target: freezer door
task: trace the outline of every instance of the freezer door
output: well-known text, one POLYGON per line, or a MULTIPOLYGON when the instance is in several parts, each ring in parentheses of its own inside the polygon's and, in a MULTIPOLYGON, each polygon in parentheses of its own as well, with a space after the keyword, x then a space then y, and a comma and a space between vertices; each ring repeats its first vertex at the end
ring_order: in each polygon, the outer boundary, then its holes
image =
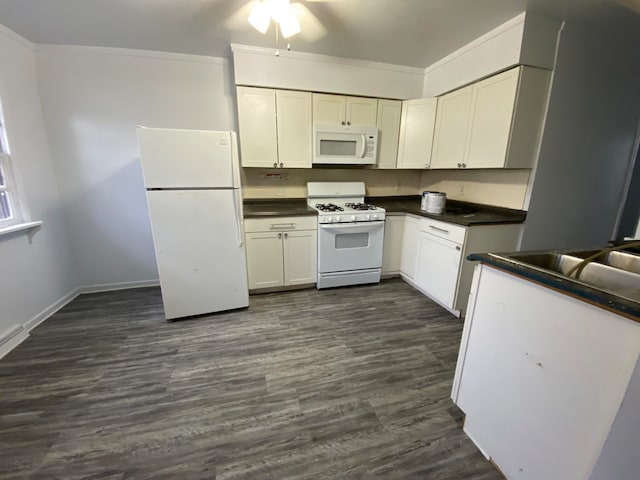
POLYGON ((233 162, 236 137, 229 132, 194 130, 162 129, 138 127, 137 132, 146 189, 155 188, 231 188, 235 186, 233 162))
POLYGON ((234 190, 167 190, 146 192, 148 201, 166 319, 170 319, 238 308, 248 306, 248 288, 244 247, 234 206, 234 190))

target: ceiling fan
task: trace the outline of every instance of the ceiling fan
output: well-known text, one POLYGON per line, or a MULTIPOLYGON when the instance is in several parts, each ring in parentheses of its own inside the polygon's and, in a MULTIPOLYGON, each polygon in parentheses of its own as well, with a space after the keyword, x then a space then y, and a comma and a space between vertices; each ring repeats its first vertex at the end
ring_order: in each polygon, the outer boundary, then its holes
MULTIPOLYGON (((276 34, 280 33, 283 38, 289 38, 298 34, 304 41, 313 42, 318 40, 327 34, 327 30, 317 17, 300 1, 293 3, 289 0, 251 0, 232 15, 224 25, 231 30, 243 29, 247 23, 262 33, 267 33, 273 19, 276 27, 276 34)), ((306 0, 306 2, 317 3, 337 3, 346 0, 306 0)))

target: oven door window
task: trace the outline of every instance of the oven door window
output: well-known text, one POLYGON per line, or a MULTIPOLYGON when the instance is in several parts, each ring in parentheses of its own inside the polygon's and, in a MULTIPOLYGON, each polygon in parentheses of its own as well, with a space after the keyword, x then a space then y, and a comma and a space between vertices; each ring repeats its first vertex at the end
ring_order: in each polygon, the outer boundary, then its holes
POLYGON ((342 249, 361 248, 367 248, 369 245, 369 233, 351 233, 339 234, 335 235, 335 249, 338 250, 342 249))
POLYGON ((320 140, 320 154, 323 156, 355 156, 357 151, 357 140, 320 140))

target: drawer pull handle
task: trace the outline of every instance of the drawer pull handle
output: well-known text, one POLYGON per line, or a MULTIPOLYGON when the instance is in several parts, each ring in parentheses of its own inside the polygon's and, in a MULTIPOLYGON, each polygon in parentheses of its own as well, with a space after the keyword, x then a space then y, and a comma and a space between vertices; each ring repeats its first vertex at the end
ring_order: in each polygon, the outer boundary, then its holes
POLYGON ((291 229, 295 228, 295 223, 291 223, 271 224, 271 229, 282 229, 284 228, 291 229))
POLYGON ((429 229, 430 228, 439 232, 444 233, 448 235, 449 233, 449 231, 445 229, 440 228, 432 225, 429 225, 429 229))

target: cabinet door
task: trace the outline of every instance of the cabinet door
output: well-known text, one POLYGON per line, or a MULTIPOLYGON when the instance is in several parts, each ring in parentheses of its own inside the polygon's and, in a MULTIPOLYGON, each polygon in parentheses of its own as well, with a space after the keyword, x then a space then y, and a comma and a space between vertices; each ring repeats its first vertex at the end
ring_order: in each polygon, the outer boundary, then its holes
POLYGON ((384 169, 395 169, 397 159, 402 102, 394 100, 378 100, 377 119, 376 125, 379 131, 378 146, 378 159, 377 168, 384 169))
POLYGON ((284 249, 284 281, 285 285, 293 285, 317 283, 317 230, 307 230, 305 231, 295 231, 285 232, 283 241, 284 249))
POLYGON ((282 233, 277 232, 246 233, 246 247, 249 289, 255 289, 260 288, 275 287, 284 285, 283 254, 282 233))
POLYGON ((311 92, 304 92, 277 90, 276 93, 278 154, 279 166, 286 168, 312 168, 312 163, 312 131, 311 127, 312 117, 311 92))
POLYGON ((405 217, 405 222, 403 235, 401 261, 401 273, 412 279, 414 278, 416 266, 418 239, 419 225, 419 218, 409 215, 405 217))
POLYGON ((459 244, 439 238, 421 230, 419 237, 415 279, 416 284, 428 294, 448 307, 453 309, 459 273, 462 248, 459 244))
POLYGON ((346 104, 345 97, 339 95, 317 94, 312 94, 313 102, 313 124, 330 125, 345 125, 346 104))
POLYGON ((509 143, 520 69, 513 69, 479 82, 473 85, 471 120, 465 162, 468 168, 500 168, 504 167, 509 143))
POLYGON ((243 167, 273 167, 277 165, 278 161, 276 126, 276 101, 275 90, 270 89, 247 87, 237 87, 238 116, 241 160, 243 167))
POLYGON ((346 97, 346 114, 345 118, 348 125, 374 127, 376 127, 377 117, 378 100, 374 98, 354 97, 346 97))
POLYGON ((438 100, 431 163, 431 169, 462 168, 465 162, 466 140, 469 127, 470 111, 472 95, 472 85, 442 96, 438 100))
POLYGON ((429 168, 431 163, 431 154, 436 113, 437 98, 426 98, 424 99, 409 100, 403 102, 398 155, 397 168, 405 168, 418 169, 429 168))
POLYGON ((401 261, 401 255, 403 248, 403 238, 405 222, 405 215, 396 215, 392 216, 387 216, 385 220, 385 227, 382 266, 382 273, 396 273, 400 271, 401 261))

